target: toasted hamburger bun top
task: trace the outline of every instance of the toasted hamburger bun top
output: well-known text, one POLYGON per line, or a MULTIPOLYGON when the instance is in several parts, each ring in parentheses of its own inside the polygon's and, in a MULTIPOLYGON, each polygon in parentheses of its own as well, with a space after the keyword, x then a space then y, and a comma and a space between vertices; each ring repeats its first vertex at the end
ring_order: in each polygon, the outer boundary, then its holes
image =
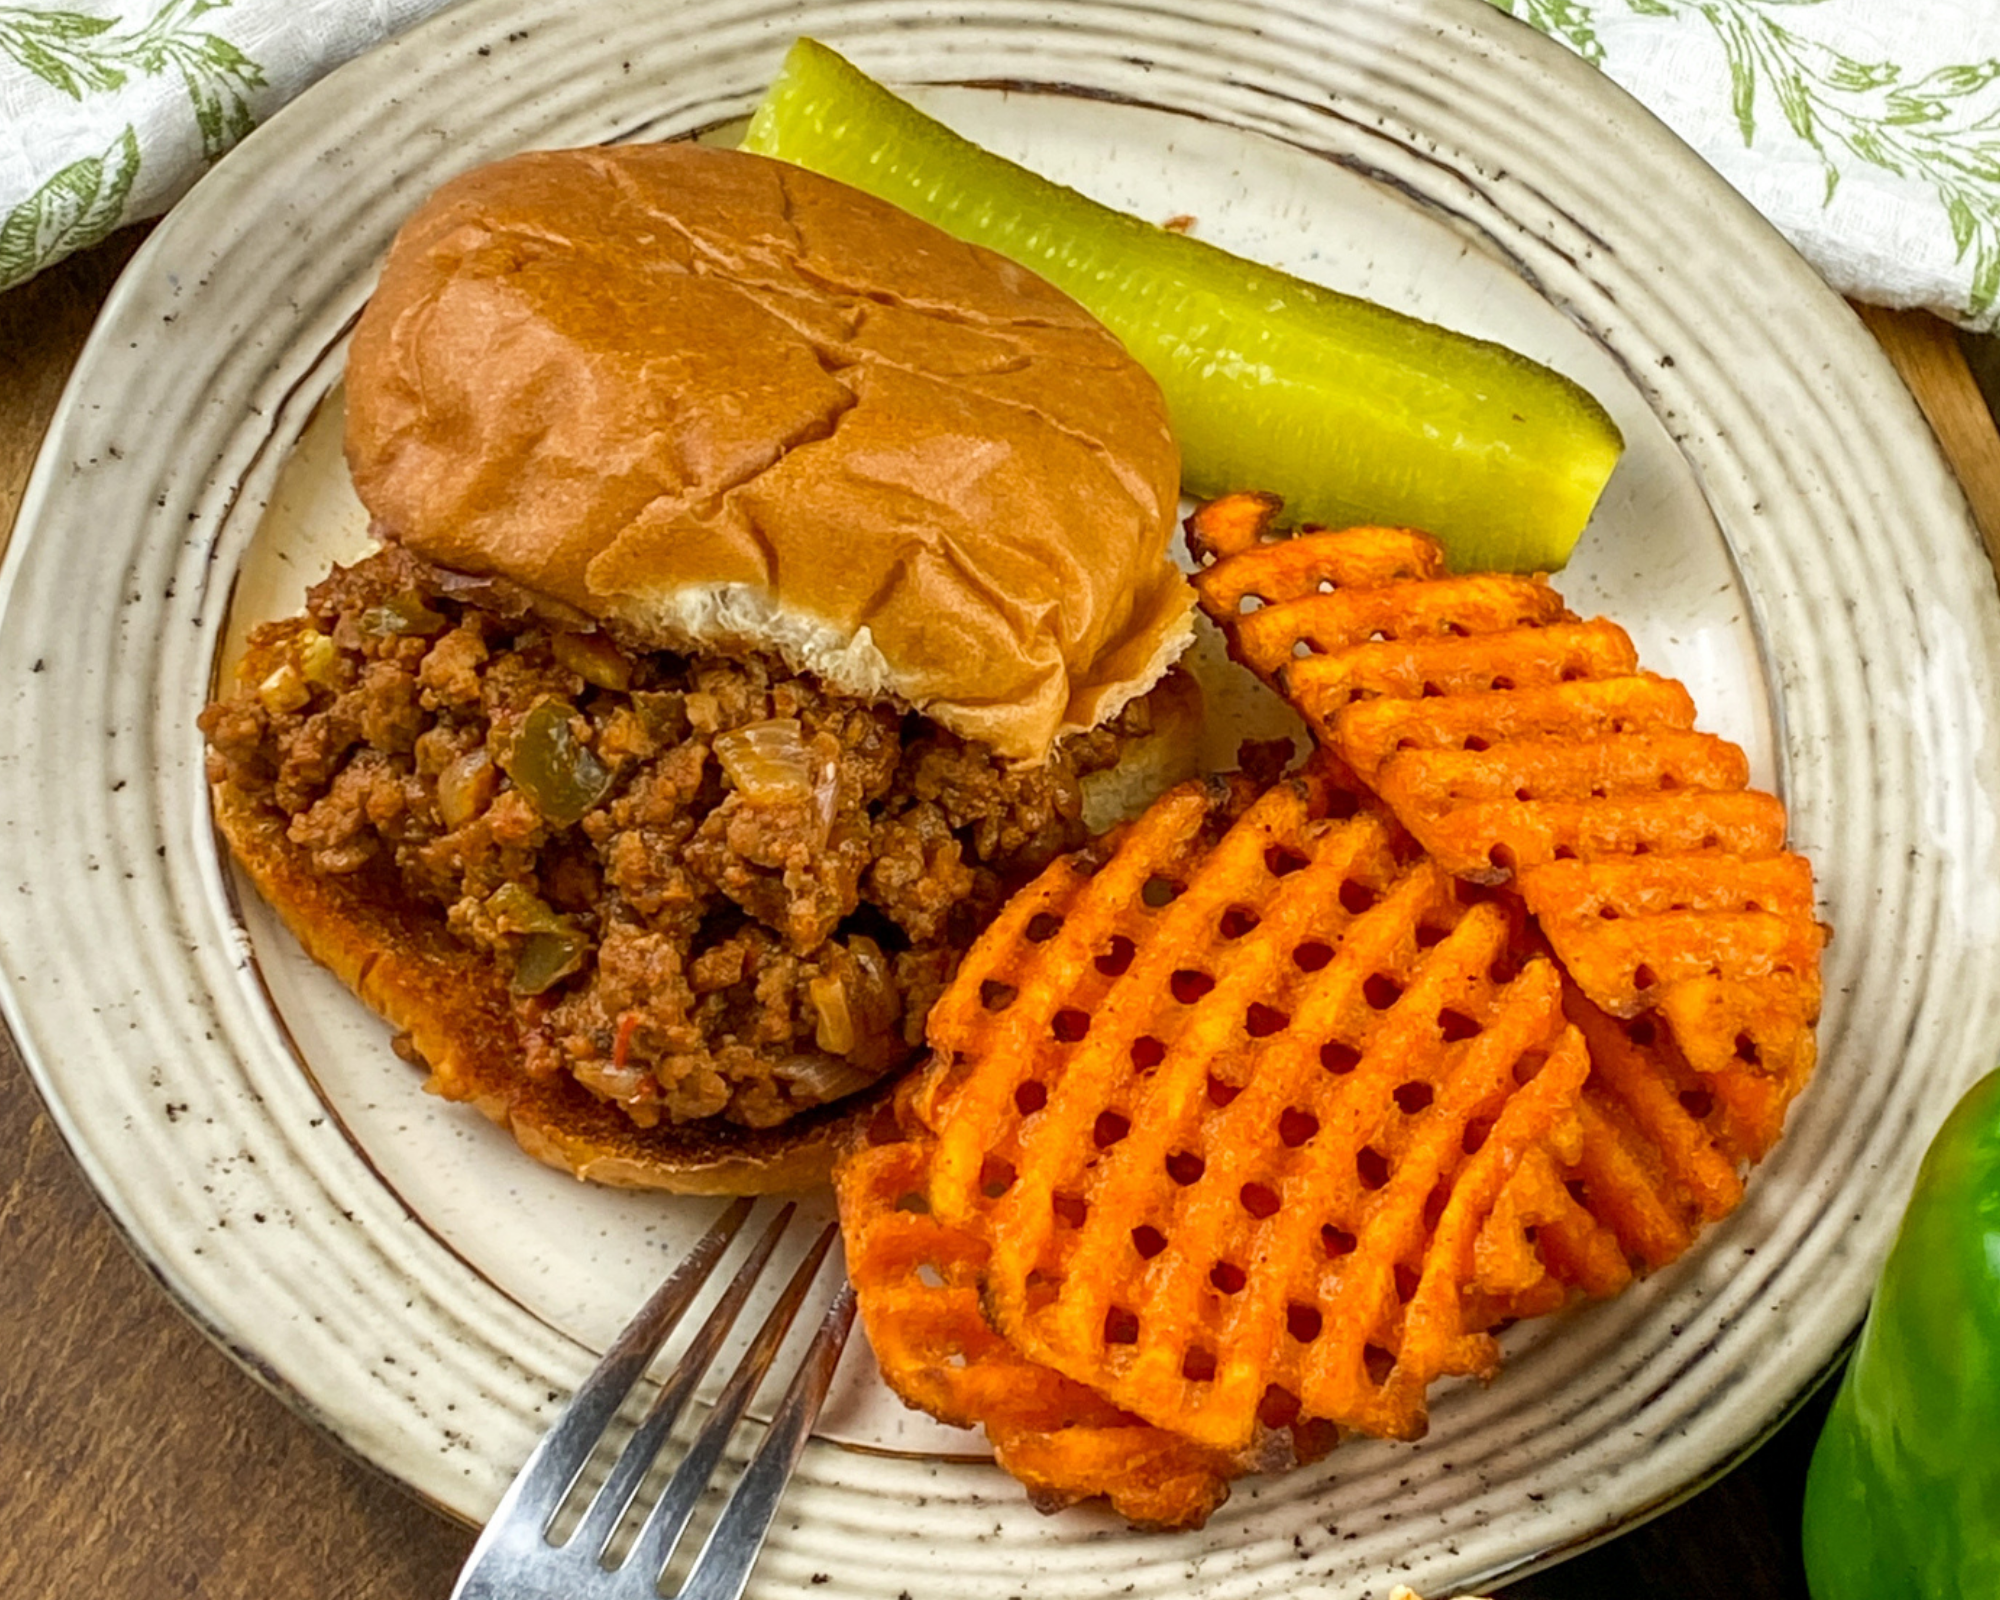
POLYGON ((471 172, 442 188, 402 229, 349 351, 347 452, 355 486, 383 532, 438 565, 506 578, 581 609, 637 645, 763 647, 852 694, 895 696, 1014 760, 1039 761, 1061 733, 1096 725, 1157 679, 1190 638, 1190 591, 1165 554, 1178 499, 1179 460, 1157 387, 1108 332, 1059 291, 1023 269, 833 180, 745 153, 673 144, 533 153, 471 172))

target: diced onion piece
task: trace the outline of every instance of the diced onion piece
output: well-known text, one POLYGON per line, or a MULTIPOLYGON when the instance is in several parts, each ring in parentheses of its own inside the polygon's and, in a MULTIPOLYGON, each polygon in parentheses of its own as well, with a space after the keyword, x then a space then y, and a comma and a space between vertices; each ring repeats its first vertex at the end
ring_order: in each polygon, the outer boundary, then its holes
POLYGON ((259 701, 269 713, 282 714, 299 710, 310 701, 310 692, 298 669, 286 661, 272 671, 258 686, 256 692, 259 701))
POLYGON ((863 983, 879 997, 892 994, 890 963, 875 940, 864 935, 856 934, 848 940, 848 952, 856 967, 863 983))
POLYGON ((650 1067, 644 1064, 620 1065, 594 1056, 573 1061, 569 1069, 578 1082, 598 1095, 619 1104, 637 1127, 650 1128, 660 1121, 659 1085, 650 1067))
POLYGON ((685 713, 689 723, 696 732, 705 736, 712 734, 720 723, 720 705, 716 695, 706 691, 694 691, 686 694, 683 703, 685 713))
POLYGON ((621 692, 629 689, 632 678, 632 663, 611 641, 599 633, 556 633, 551 640, 552 652, 558 663, 599 688, 621 692))
POLYGON ((824 1104, 861 1091, 876 1080, 868 1074, 833 1056, 811 1053, 800 1053, 783 1058, 774 1065, 773 1072, 788 1085, 795 1100, 813 1104, 824 1104))
POLYGON ((450 619, 428 606, 421 594, 412 589, 400 591, 386 599, 381 605, 368 608, 361 614, 360 625, 364 632, 375 636, 432 635, 447 626, 450 619))
POLYGON ((508 774, 546 820, 557 826, 569 826, 580 820, 604 798, 612 786, 612 773, 589 748, 578 741, 571 726, 574 709, 561 701, 547 700, 536 705, 524 719, 508 765, 508 774))
POLYGON ((329 689, 338 689, 337 650, 331 637, 315 629, 307 629, 296 640, 298 667, 303 678, 309 683, 329 689))
POLYGON ((480 815, 491 801, 498 787, 499 773, 484 747, 480 746, 462 754, 449 763, 438 777, 437 800, 440 819, 449 830, 462 827, 480 815))
POLYGON ((812 767, 800 722, 795 718, 775 718, 720 733, 712 740, 712 748, 727 775, 748 804, 759 805, 807 802, 814 796, 812 767))
POLYGON ((844 1056, 853 1051, 856 1043, 856 1029, 848 1001, 846 986, 838 976, 822 975, 809 980, 808 993, 817 1018, 815 1041, 821 1049, 837 1056, 844 1056))
POLYGON ((814 780, 812 794, 819 822, 822 840, 830 834, 837 810, 839 786, 839 769, 836 760, 829 759, 822 763, 814 780))

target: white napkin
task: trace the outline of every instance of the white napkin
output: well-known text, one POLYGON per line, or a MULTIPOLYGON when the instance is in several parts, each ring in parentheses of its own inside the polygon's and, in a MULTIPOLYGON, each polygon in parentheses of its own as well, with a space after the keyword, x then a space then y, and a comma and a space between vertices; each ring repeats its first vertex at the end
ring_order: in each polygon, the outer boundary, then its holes
MULTIPOLYGON (((2000 0, 1492 0, 1592 61, 1661 116, 1791 239, 1839 292, 1880 304, 1925 306, 1975 329, 2000 323, 2000 0)), ((0 0, 0 149, 0 288, 20 281, 125 222, 160 213, 255 123, 330 68, 450 3, 432 0, 0 0)))
POLYGON ((1648 106, 1784 233, 1835 289, 1858 300, 1897 307, 1920 306, 1982 332, 2000 326, 2000 0, 1493 0, 1496 5, 1570 46, 1648 106))
POLYGON ((0 2, 0 288, 17 283, 71 252, 92 245, 121 223, 161 214, 214 162, 271 112, 334 67, 442 8, 450 0, 27 0, 27 4, 0 2))

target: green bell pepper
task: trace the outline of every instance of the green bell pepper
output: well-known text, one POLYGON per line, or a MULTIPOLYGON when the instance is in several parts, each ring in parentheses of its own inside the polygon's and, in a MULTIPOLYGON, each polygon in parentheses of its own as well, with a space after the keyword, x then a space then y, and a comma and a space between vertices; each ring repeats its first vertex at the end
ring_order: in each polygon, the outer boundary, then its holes
POLYGON ((1811 1463, 1806 1489, 1803 1535, 1808 1584, 1814 1600, 1992 1600, 2000 1595, 2000 1071, 1978 1082, 1948 1117, 1923 1161, 1911 1201, 1811 1463))

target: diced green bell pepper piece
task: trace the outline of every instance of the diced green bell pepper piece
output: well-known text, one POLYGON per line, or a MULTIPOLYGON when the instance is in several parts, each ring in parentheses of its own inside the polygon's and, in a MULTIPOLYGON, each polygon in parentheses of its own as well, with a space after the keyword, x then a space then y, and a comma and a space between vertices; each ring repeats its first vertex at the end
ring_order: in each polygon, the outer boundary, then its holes
POLYGON ((613 774, 589 747, 579 742, 570 726, 576 709, 561 701, 545 700, 533 706, 524 719, 507 766, 509 776, 548 822, 557 827, 572 826, 603 800, 613 784, 613 774))

